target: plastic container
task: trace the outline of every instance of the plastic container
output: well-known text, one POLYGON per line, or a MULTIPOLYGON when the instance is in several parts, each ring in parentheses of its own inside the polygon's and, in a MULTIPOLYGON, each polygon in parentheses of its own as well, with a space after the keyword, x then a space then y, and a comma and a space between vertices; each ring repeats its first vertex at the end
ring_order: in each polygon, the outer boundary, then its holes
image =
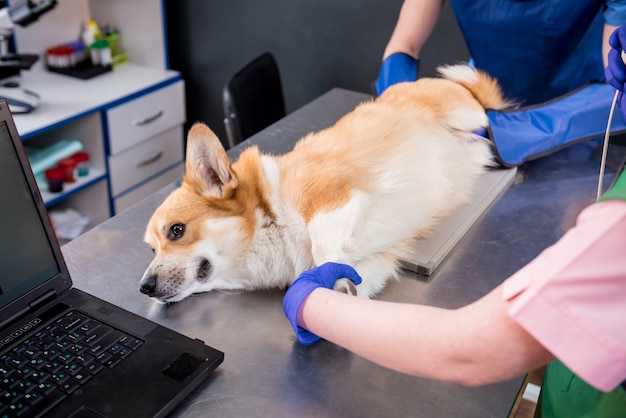
POLYGON ((71 47, 64 45, 59 45, 54 47, 46 49, 46 62, 49 67, 58 68, 66 68, 74 66, 73 57, 74 51, 71 47))
POLYGON ((63 45, 72 48, 72 56, 71 63, 73 67, 86 59, 86 52, 87 54, 86 46, 83 42, 79 41, 71 41, 73 42, 68 42, 63 45))
POLYGON ((90 46, 91 50, 91 58, 93 65, 98 65, 107 66, 112 64, 112 58, 110 46, 108 41, 104 39, 98 39, 90 46))
POLYGON ((77 162, 71 157, 66 158, 62 159, 58 162, 58 167, 63 170, 64 174, 64 183, 71 183, 76 181, 75 174, 77 166, 77 162))
POLYGON ((82 151, 76 153, 71 156, 77 163, 76 171, 78 177, 83 177, 89 175, 89 167, 90 155, 86 152, 82 151))
POLYGON ((45 170, 45 177, 47 182, 48 188, 49 193, 58 193, 63 191, 63 185, 65 178, 65 172, 63 169, 56 167, 58 168, 52 168, 45 170))

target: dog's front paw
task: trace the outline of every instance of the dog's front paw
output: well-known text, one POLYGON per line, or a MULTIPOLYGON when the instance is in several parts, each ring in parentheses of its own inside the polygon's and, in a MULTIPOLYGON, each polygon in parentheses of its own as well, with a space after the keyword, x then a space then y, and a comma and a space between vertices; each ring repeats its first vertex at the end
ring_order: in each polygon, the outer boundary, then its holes
POLYGON ((334 288, 333 290, 355 296, 357 295, 357 290, 355 285, 348 279, 338 279, 335 283, 334 288))

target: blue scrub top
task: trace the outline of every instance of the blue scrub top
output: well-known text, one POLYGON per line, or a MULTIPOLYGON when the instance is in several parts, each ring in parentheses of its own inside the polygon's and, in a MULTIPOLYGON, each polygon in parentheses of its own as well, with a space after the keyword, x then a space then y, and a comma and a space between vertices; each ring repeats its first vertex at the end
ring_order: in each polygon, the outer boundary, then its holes
MULTIPOLYGON (((547 101, 593 81, 604 81, 604 68, 602 58, 602 37, 604 22, 605 1, 590 0, 450 0, 472 58, 476 67, 484 70, 499 80, 507 98, 517 100, 520 105, 530 105, 547 101)), ((607 22, 614 25, 622 24, 617 22, 607 22)))

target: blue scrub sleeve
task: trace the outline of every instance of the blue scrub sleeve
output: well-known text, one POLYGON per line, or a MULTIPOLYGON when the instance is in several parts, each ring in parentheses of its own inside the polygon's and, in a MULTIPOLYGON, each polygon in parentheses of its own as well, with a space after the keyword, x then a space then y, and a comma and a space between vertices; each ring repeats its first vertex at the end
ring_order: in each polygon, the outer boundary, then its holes
POLYGON ((626 0, 606 0, 606 8, 603 14, 604 18, 606 24, 614 26, 620 26, 626 24, 626 0))

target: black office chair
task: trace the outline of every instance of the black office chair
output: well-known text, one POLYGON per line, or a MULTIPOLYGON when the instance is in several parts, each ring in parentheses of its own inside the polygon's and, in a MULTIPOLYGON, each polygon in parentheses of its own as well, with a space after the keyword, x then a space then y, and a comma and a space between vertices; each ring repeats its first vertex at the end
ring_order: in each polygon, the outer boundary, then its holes
POLYGON ((286 112, 280 75, 276 61, 271 53, 266 52, 249 63, 235 74, 225 85, 223 91, 223 104, 225 116, 224 121, 230 148, 285 116, 286 112))

